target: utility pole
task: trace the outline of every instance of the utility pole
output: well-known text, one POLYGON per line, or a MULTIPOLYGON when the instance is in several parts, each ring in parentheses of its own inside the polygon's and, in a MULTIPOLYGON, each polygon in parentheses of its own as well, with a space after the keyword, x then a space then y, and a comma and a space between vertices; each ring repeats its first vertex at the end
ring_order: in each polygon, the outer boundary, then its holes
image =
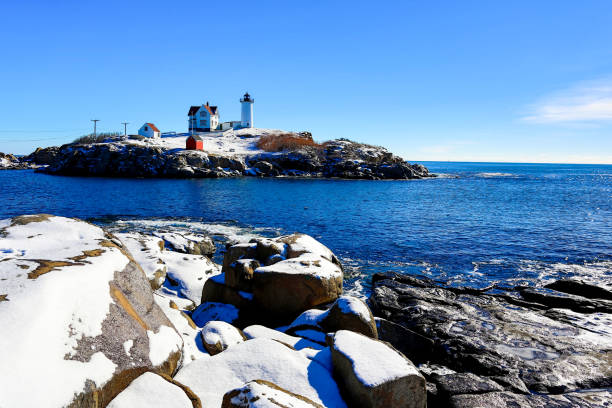
POLYGON ((127 124, 129 124, 129 122, 122 122, 122 123, 124 126, 124 137, 127 137, 127 124))
POLYGON ((96 126, 98 121, 101 121, 97 119, 94 119, 90 121, 94 122, 94 138, 98 137, 97 136, 97 126, 96 126))

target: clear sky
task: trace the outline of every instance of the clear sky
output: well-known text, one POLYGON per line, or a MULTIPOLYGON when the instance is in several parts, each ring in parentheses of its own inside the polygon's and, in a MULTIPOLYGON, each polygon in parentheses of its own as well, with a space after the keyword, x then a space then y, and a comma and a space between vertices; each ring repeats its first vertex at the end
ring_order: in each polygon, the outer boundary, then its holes
POLYGON ((208 101, 219 106, 222 121, 240 119, 239 97, 247 90, 255 97, 254 116, 256 127, 311 131, 318 141, 341 137, 383 146, 411 161, 428 160, 612 163, 612 1, 349 1, 242 1, 116 1, 20 1, 0 2, 0 151, 24 154, 39 146, 58 145, 91 131, 91 119, 100 119, 99 131, 121 131, 123 121, 129 121, 128 132, 135 133, 145 120, 153 122, 163 131, 186 131, 188 106, 208 101))

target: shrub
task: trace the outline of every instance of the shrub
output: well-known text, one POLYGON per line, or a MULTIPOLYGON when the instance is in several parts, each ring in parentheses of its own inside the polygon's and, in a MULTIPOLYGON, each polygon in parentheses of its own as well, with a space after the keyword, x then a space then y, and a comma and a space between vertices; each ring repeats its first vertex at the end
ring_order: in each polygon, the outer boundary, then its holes
POLYGON ((113 137, 121 136, 123 134, 120 132, 102 132, 95 135, 93 133, 81 136, 74 140, 73 143, 85 144, 94 143, 99 143, 104 141, 105 139, 113 137))
POLYGON ((302 136, 289 133, 285 133, 285 134, 261 136, 256 145, 260 149, 270 152, 278 152, 288 150, 294 150, 303 147, 309 147, 322 148, 322 145, 315 142, 311 136, 306 135, 302 136))

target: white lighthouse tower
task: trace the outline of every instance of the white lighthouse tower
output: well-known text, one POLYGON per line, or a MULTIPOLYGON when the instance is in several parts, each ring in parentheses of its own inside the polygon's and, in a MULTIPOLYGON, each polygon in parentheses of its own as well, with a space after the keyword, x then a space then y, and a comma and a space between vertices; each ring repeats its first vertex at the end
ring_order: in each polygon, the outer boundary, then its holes
POLYGON ((254 128, 253 119, 253 107, 254 99, 252 99, 248 92, 240 99, 241 105, 241 128, 254 128))

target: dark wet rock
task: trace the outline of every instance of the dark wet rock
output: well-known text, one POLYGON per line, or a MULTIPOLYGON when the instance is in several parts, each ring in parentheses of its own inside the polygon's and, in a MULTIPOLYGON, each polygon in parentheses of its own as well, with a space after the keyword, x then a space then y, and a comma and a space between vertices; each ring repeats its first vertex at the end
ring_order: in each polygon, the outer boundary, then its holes
MULTIPOLYGON (((531 309, 528 301, 522 307, 507 301, 509 294, 488 294, 473 290, 446 287, 428 280, 389 274, 374 275, 373 291, 370 301, 374 314, 395 323, 432 341, 433 349, 423 351, 422 360, 445 366, 459 373, 471 373, 493 381, 512 394, 529 391, 541 393, 561 393, 612 386, 612 334, 609 329, 610 315, 605 313, 582 314, 568 309, 551 308, 545 304, 531 309)), ((390 342, 400 349, 402 340, 390 338, 390 342)), ((439 395, 443 386, 436 382, 439 395)), ((436 376, 430 376, 433 381, 437 381, 436 376)))
POLYGON ((546 288, 570 294, 581 296, 590 299, 603 299, 612 301, 612 290, 608 287, 601 285, 586 282, 576 279, 561 279, 563 280, 558 280, 549 284, 545 285, 546 288))
POLYGON ((437 386, 438 394, 444 394, 449 396, 463 394, 480 394, 490 392, 503 391, 503 388, 499 384, 492 380, 469 373, 455 373, 451 374, 436 376, 435 381, 437 386))
POLYGON ((572 393, 561 395, 523 395, 506 392, 498 392, 474 395, 458 395, 451 397, 449 406, 453 408, 472 408, 476 407, 499 408, 513 407, 514 408, 566 408, 577 407, 592 408, 609 406, 612 395, 608 391, 594 392, 572 393))
POLYGON ((549 289, 539 288, 528 288, 520 291, 521 295, 525 300, 542 304, 552 308, 565 308, 580 312, 590 313, 597 312, 612 313, 612 301, 589 299, 585 297, 561 292, 549 289))
POLYGON ((288 151, 238 156, 233 157, 208 154, 203 151, 189 151, 181 149, 169 149, 157 146, 112 139, 103 143, 85 144, 71 144, 37 150, 27 157, 27 162, 50 165, 43 171, 54 174, 88 176, 133 177, 202 178, 253 176, 334 177, 354 179, 418 179, 432 176, 424 165, 410 164, 381 147, 357 143, 344 139, 334 140, 319 146, 304 146, 288 151))
POLYGON ((24 161, 31 162, 40 165, 48 165, 54 162, 61 147, 55 146, 43 148, 39 147, 33 152, 23 158, 24 161))
POLYGON ((405 327, 382 318, 375 318, 379 339, 392 344, 407 357, 416 364, 418 364, 426 361, 425 356, 430 356, 434 349, 434 341, 405 327))

